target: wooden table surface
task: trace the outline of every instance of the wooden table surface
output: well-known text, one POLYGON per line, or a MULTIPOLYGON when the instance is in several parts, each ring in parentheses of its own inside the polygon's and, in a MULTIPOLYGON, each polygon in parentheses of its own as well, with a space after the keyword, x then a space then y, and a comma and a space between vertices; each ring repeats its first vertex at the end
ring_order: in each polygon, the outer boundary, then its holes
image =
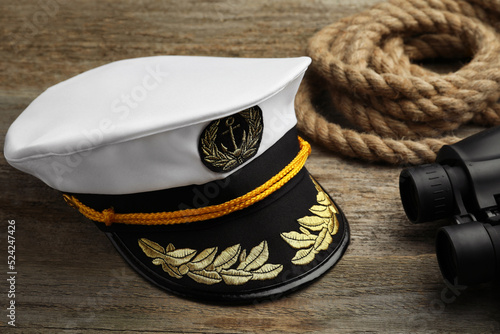
MULTIPOLYGON (((426 332, 500 332, 500 286, 496 283, 458 289, 447 287, 439 272, 434 251, 434 232, 446 222, 412 225, 406 218, 399 201, 398 177, 402 167, 368 163, 340 157, 313 144, 313 152, 306 165, 343 209, 349 220, 352 233, 351 243, 345 255, 336 267, 312 285, 277 301, 247 306, 226 306, 208 305, 175 297, 149 284, 126 264, 107 239, 94 225, 85 223, 77 212, 65 204, 60 194, 33 177, 16 170, 0 158, 1 210, 0 235, 1 254, 0 332, 25 333, 251 333, 426 332), (7 324, 8 305, 7 227, 9 220, 16 220, 16 329, 7 324)), ((287 57, 304 55, 308 38, 325 25, 369 7, 377 0, 212 1, 132 1, 0 0, 0 113, 0 144, 2 148, 8 127, 33 99, 50 86, 84 71, 118 59, 167 54, 249 57, 287 57)))

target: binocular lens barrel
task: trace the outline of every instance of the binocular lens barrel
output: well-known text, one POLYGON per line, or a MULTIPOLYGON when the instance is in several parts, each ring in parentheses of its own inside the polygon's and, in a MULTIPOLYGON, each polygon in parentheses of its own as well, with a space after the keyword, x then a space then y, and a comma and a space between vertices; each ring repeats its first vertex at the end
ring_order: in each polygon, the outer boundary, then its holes
POLYGON ((477 222, 471 222, 463 224, 443 227, 438 230, 436 242, 436 253, 441 271, 444 277, 452 284, 469 285, 488 282, 496 278, 498 262, 496 258, 495 251, 500 243, 498 231, 499 226, 494 226, 477 222))
POLYGON ((454 203, 454 197, 449 177, 442 165, 438 164, 429 164, 416 167, 413 167, 403 170, 400 176, 400 195, 404 209, 409 219, 414 223, 420 223, 445 218, 453 215, 454 203))

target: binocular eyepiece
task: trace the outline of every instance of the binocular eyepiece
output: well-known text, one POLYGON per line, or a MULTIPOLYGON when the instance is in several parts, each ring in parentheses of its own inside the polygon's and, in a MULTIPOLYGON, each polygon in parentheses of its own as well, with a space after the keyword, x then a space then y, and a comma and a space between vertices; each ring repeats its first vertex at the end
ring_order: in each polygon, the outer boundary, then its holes
POLYGON ((478 133, 452 145, 444 145, 438 153, 435 163, 408 168, 402 171, 399 178, 401 200, 407 216, 412 223, 419 223, 451 218, 458 224, 440 228, 437 233, 436 244, 436 253, 442 274, 451 284, 470 285, 487 282, 500 278, 500 127, 496 127, 478 133))

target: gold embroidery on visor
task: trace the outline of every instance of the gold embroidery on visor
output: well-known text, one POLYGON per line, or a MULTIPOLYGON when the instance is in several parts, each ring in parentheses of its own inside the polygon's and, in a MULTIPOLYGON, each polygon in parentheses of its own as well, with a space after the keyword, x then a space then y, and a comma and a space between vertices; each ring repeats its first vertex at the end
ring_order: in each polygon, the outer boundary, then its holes
POLYGON ((176 249, 171 242, 165 249, 157 243, 141 237, 138 241, 139 246, 148 257, 153 258, 153 264, 162 266, 162 269, 172 277, 179 279, 186 275, 198 283, 209 285, 216 284, 222 282, 228 285, 241 285, 253 280, 266 280, 275 278, 283 270, 283 265, 279 264, 266 264, 269 254, 267 241, 263 241, 258 245, 252 248, 248 255, 246 255, 246 250, 241 251, 241 245, 239 244, 228 247, 217 256, 218 251, 218 247, 208 248, 197 254, 197 251, 189 248, 176 249), (230 268, 234 266, 239 261, 237 268, 230 268))
MULTIPOLYGON (((283 269, 283 264, 266 264, 269 254, 267 241, 262 241, 259 245, 252 248, 247 256, 246 250, 241 251, 241 245, 237 244, 227 248, 218 255, 218 247, 207 248, 199 253, 195 250, 188 248, 176 249, 172 243, 165 248, 157 243, 142 237, 138 242, 139 246, 148 257, 153 258, 152 263, 156 265, 161 265, 162 269, 172 277, 179 279, 186 275, 198 283, 210 285, 222 282, 228 285, 241 285, 253 280, 266 280, 276 278, 283 269), (230 268, 239 262, 237 268, 230 268)), ((327 250, 339 228, 339 222, 337 217, 338 211, 332 201, 315 180, 311 178, 318 193, 316 199, 319 205, 314 205, 309 209, 315 216, 306 216, 298 219, 300 233, 296 231, 284 232, 280 235, 292 248, 299 249, 291 261, 295 265, 305 265, 310 263, 320 251, 327 250), (311 232, 320 232, 315 235, 311 232)))
POLYGON ((298 250, 295 256, 291 261, 296 265, 306 265, 313 261, 317 253, 327 249, 333 240, 332 236, 338 232, 339 224, 337 216, 338 210, 325 192, 321 188, 315 180, 311 178, 318 192, 316 199, 319 205, 314 205, 309 209, 315 216, 306 216, 297 220, 301 226, 299 229, 302 233, 295 231, 281 233, 281 237, 292 247, 298 250), (312 232, 320 232, 314 235, 312 232))

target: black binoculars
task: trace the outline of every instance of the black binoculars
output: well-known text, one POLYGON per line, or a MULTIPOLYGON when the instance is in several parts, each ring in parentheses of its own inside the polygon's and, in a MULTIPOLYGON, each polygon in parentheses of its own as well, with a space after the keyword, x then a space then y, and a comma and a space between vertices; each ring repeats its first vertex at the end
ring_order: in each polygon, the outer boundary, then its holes
POLYGON ((439 266, 444 277, 452 284, 471 285, 491 281, 500 278, 500 127, 495 127, 478 133, 452 145, 444 145, 438 153, 435 163, 413 167, 403 170, 400 175, 400 194, 402 203, 407 216, 414 223, 433 221, 446 218, 453 218, 457 225, 442 227, 437 231, 436 252, 439 266))

